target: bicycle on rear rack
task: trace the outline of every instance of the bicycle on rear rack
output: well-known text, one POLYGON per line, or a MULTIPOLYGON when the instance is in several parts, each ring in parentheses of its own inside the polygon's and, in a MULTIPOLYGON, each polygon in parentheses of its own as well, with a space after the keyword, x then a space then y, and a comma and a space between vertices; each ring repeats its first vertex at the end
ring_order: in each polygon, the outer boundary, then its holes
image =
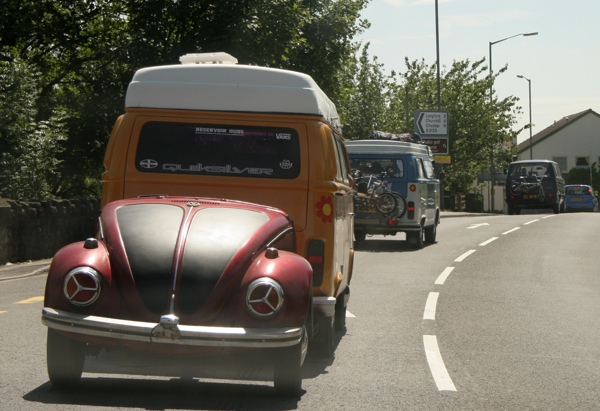
POLYGON ((370 209, 374 209, 386 217, 398 217, 404 214, 406 207, 406 202, 402 195, 392 191, 389 182, 385 180, 388 175, 384 172, 377 176, 375 175, 362 176, 361 172, 355 172, 356 188, 355 197, 355 204, 360 210, 370 209))

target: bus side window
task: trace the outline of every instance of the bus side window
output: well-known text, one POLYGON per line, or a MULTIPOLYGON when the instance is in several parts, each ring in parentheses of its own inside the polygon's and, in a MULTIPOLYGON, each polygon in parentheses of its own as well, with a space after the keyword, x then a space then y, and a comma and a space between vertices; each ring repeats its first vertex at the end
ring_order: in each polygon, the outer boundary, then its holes
POLYGON ((416 158, 416 163, 418 175, 417 177, 420 179, 424 179, 426 175, 425 172, 422 159, 420 158, 416 158))
POLYGON ((350 167, 347 161, 347 155, 345 147, 341 141, 333 134, 334 141, 334 145, 336 153, 337 179, 337 180, 346 183, 344 184, 350 185, 350 167))
POLYGON ((426 178, 431 179, 435 179, 435 173, 433 165, 431 161, 427 159, 424 159, 423 162, 425 173, 426 178))

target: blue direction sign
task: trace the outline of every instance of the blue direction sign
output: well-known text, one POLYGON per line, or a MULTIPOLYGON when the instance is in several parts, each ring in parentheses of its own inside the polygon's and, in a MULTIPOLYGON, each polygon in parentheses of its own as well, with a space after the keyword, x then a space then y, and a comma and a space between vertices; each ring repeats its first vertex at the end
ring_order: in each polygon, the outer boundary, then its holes
POLYGON ((415 132, 422 137, 448 137, 448 111, 425 111, 415 110, 415 132))

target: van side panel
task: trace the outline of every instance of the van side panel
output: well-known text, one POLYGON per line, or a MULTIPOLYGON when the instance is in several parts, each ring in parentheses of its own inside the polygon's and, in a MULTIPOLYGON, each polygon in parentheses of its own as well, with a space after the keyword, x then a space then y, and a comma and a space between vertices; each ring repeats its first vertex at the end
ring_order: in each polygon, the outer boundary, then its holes
POLYGON ((132 125, 131 116, 121 115, 116 121, 110 136, 103 161, 105 171, 102 176, 103 186, 103 192, 101 206, 102 207, 109 202, 123 198, 124 184, 124 176, 126 164, 127 152, 130 143, 131 127, 132 125))
POLYGON ((309 133, 319 136, 320 141, 310 141, 310 159, 331 159, 331 161, 315 161, 310 163, 310 176, 308 226, 314 227, 314 234, 303 236, 305 242, 318 238, 326 243, 324 264, 326 271, 333 275, 324 276, 325 281, 315 286, 314 295, 327 295, 336 296, 345 289, 348 284, 352 269, 351 258, 351 252, 353 233, 353 207, 352 190, 349 174, 348 156, 344 148, 340 137, 333 135, 332 131, 328 125, 314 123, 309 133), (346 175, 340 169, 344 168, 346 175), (336 140, 339 144, 336 149, 336 140))

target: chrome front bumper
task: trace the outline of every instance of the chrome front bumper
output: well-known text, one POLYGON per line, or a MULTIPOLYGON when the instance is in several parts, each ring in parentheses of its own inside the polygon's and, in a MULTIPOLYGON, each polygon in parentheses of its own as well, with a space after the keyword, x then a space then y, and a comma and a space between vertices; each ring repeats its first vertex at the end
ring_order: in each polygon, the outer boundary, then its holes
POLYGON ((274 348, 292 346, 301 342, 302 328, 266 328, 220 327, 179 325, 177 316, 169 315, 161 317, 161 321, 157 323, 122 320, 113 318, 84 315, 44 307, 42 313, 42 323, 54 329, 84 335, 123 340, 162 344, 172 344, 186 346, 209 347, 246 348, 274 348))

